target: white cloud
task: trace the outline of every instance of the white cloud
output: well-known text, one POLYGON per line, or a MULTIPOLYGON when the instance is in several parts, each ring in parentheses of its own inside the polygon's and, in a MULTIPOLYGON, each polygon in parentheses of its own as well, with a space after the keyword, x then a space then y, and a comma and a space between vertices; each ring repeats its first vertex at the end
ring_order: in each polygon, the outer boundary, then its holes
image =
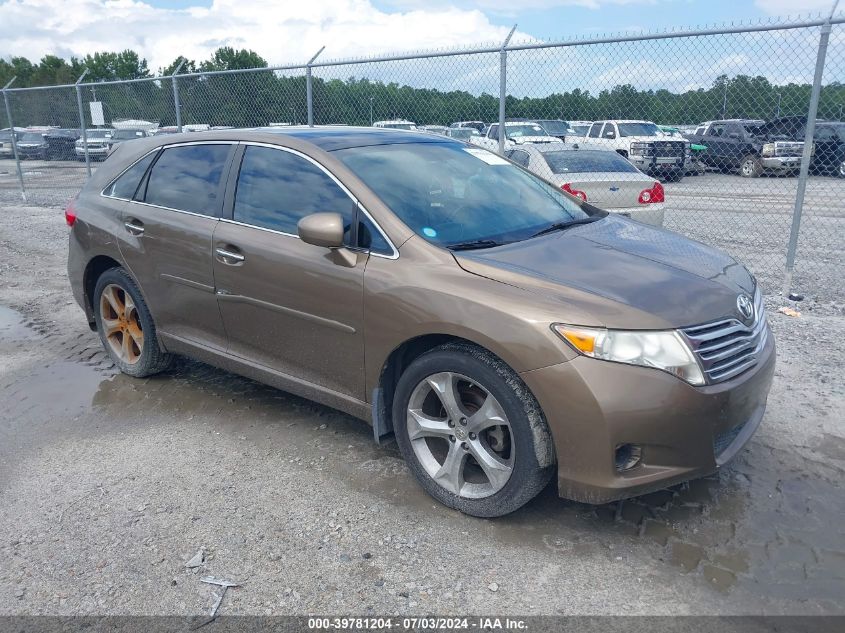
POLYGON ((507 35, 508 28, 494 25, 479 9, 460 9, 441 5, 390 12, 378 10, 369 0, 311 0, 304 2, 269 0, 214 0, 211 7, 196 6, 178 10, 158 8, 136 0, 14 0, 0 4, 0 57, 23 56, 35 60, 48 53, 66 57, 106 50, 133 49, 148 60, 151 70, 167 65, 179 54, 198 60, 206 59, 218 47, 224 45, 253 49, 274 65, 304 62, 322 46, 327 45, 322 59, 369 55, 411 49, 449 48, 479 42, 499 42, 507 35))

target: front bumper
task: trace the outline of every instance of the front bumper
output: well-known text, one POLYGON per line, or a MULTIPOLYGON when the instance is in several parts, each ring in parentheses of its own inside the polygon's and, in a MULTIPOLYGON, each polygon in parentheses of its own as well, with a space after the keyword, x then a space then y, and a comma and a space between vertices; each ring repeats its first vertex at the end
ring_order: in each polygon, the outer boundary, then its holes
POLYGON ((776 356, 774 340, 771 335, 757 365, 734 379, 718 384, 695 388, 663 371, 592 359, 581 355, 572 361, 520 374, 541 405, 553 436, 557 458, 559 496, 577 501, 599 504, 652 492, 674 484, 711 474, 737 454, 753 434, 762 419, 773 376, 776 356), (635 444, 641 448, 643 460, 636 466, 624 472, 616 471, 615 448, 625 444, 635 444))
MULTIPOLYGON (((107 156, 109 151, 109 147, 89 147, 88 152, 89 156, 107 156)), ((85 157, 85 152, 84 148, 80 147, 75 147, 75 153, 77 157, 85 157)))
POLYGON ((801 163, 801 157, 765 157, 760 160, 764 169, 770 171, 794 171, 800 169, 801 163))
POLYGON ((673 172, 683 170, 685 165, 685 157, 662 157, 635 155, 629 155, 629 161, 642 171, 651 175, 655 174, 673 172))

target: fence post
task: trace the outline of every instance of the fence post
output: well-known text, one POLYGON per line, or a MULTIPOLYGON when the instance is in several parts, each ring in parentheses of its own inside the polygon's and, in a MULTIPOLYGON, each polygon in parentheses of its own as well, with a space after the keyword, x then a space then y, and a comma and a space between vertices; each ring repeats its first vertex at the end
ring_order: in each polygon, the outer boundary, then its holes
POLYGON ((176 122, 177 132, 182 133, 181 106, 176 76, 184 65, 185 60, 183 58, 171 75, 172 86, 174 102, 176 122))
POLYGON ((498 144, 498 151, 500 155, 504 155, 505 129, 506 82, 507 68, 507 46, 517 26, 516 23, 512 28, 502 44, 500 51, 500 80, 499 113, 498 144))
POLYGON ((81 83, 88 73, 88 69, 85 68, 82 74, 75 83, 75 87, 77 100, 81 136, 83 141, 83 145, 87 174, 90 179, 92 173, 91 168, 89 151, 87 141, 87 134, 83 106, 81 87, 81 83))
POLYGON ((11 135, 13 151, 22 199, 25 203, 27 200, 17 147, 17 141, 9 102, 7 89, 11 86, 16 79, 16 75, 3 87, 3 97, 11 135))
POLYGON ((840 0, 835 0, 827 21, 821 28, 818 50, 811 96, 805 129, 805 135, 800 172, 797 186, 795 203, 787 251, 785 273, 782 292, 784 299, 791 293, 796 253, 808 177, 809 166, 811 162, 815 127, 828 43, 832 28, 832 19, 840 0))
POLYGON ((311 65, 322 52, 326 48, 323 46, 317 52, 306 64, 306 89, 307 111, 307 123, 309 127, 313 127, 313 102, 312 79, 312 72, 311 65))

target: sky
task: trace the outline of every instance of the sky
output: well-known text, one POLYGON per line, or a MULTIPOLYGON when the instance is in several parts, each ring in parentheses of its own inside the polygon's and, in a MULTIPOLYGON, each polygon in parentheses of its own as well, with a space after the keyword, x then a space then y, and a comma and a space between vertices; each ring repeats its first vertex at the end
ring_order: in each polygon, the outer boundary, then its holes
POLYGON ((638 32, 756 20, 830 10, 831 0, 307 0, 57 0, 0 0, 0 58, 22 55, 35 60, 48 53, 66 57, 104 50, 134 49, 147 59, 152 70, 168 65, 179 53, 196 60, 206 59, 215 48, 225 45, 254 49, 272 64, 301 63, 325 44, 324 59, 380 54, 393 51, 443 48, 501 41, 513 24, 519 24, 514 40, 555 39, 620 32, 638 32))

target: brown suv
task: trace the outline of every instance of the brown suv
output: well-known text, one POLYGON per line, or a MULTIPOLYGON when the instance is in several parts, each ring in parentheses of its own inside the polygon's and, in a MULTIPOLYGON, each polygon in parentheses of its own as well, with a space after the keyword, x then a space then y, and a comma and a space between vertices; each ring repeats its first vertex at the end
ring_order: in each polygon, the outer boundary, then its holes
POLYGON ((609 215, 487 151, 449 138, 404 131, 341 127, 217 132, 149 138, 120 145, 66 211, 70 230, 69 275, 74 294, 117 365, 133 377, 165 370, 174 354, 190 356, 320 402, 372 422, 376 441, 392 432, 413 473, 428 492, 443 503, 475 516, 497 516, 513 511, 536 495, 556 471, 560 496, 596 504, 635 495, 714 472, 744 446, 761 421, 775 365, 775 349, 754 277, 730 256, 670 232, 609 215))

